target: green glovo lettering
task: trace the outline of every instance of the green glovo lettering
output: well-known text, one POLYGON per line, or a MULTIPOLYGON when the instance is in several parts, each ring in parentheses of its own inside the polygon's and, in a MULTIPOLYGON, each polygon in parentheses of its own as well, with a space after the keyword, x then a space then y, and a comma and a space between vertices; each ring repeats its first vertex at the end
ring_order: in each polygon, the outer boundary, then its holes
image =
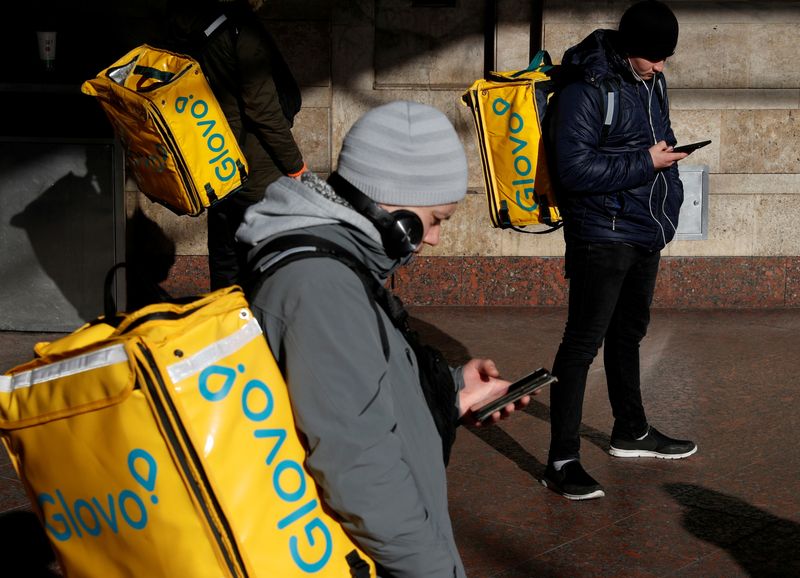
POLYGON ((524 151, 529 143, 520 136, 525 127, 525 118, 517 112, 511 112, 511 103, 499 96, 492 103, 492 111, 498 116, 509 114, 508 123, 508 128, 510 132, 508 139, 513 146, 512 151, 514 171, 517 177, 511 183, 514 188, 515 202, 521 209, 527 212, 533 212, 539 207, 535 200, 535 180, 531 173, 534 165, 524 151))
POLYGON ((219 181, 227 182, 238 174, 236 160, 231 157, 229 149, 226 145, 225 136, 222 132, 217 131, 217 120, 208 117, 210 109, 208 102, 201 98, 195 99, 194 94, 177 97, 174 106, 176 112, 181 115, 188 110, 190 115, 194 120, 204 140, 205 148, 208 154, 207 163, 213 167, 214 174, 219 181))

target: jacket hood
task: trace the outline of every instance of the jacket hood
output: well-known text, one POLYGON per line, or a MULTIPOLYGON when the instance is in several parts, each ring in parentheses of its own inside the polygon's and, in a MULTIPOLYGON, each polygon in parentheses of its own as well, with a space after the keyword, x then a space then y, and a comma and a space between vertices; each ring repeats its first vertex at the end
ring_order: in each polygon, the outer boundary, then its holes
POLYGON ((346 249, 363 262, 381 279, 386 279, 397 267, 408 261, 392 259, 386 255, 379 232, 369 220, 357 212, 322 179, 312 172, 305 172, 301 181, 287 177, 280 178, 268 187, 262 200, 248 208, 236 235, 237 240, 255 248, 248 253, 251 258, 260 245, 278 236, 296 233, 313 234, 334 242, 346 249))
POLYGON ((599 85, 601 81, 613 78, 621 78, 627 81, 635 81, 628 65, 617 48, 619 40, 619 34, 616 30, 600 29, 594 31, 577 44, 566 51, 562 59, 562 64, 568 77, 582 78, 593 85, 599 85))

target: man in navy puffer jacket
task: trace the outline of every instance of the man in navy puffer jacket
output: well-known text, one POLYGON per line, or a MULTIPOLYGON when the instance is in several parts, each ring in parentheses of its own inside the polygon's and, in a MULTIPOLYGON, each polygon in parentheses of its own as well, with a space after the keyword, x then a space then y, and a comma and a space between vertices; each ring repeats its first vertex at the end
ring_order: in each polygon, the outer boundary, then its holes
POLYGON ((611 456, 624 457, 684 458, 697 451, 694 442, 669 438, 649 425, 642 403, 638 347, 647 330, 661 250, 675 235, 683 193, 676 163, 688 155, 671 152, 676 140, 671 128, 663 67, 677 45, 678 23, 670 8, 655 0, 646 0, 629 7, 616 30, 597 30, 565 53, 561 64, 570 81, 560 89, 551 109, 554 125, 548 150, 563 219, 566 244, 565 269, 569 284, 569 307, 565 331, 552 368, 558 380, 551 393, 551 445, 543 483, 565 497, 573 500, 603 497, 603 487, 581 467, 579 431, 588 370, 603 342, 608 392, 615 421, 611 435, 611 456), (607 86, 615 86, 617 118, 603 135, 603 100, 607 86))

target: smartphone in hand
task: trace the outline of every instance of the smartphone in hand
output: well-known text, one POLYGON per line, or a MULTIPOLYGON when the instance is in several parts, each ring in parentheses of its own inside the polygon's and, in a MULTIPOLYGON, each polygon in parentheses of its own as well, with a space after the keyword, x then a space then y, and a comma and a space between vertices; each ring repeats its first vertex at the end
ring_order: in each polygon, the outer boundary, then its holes
POLYGON ((711 140, 707 140, 674 147, 671 152, 678 153, 684 152, 689 154, 700 148, 706 146, 712 142, 711 140))
POLYGON ((526 395, 530 395, 549 384, 558 380, 548 372, 545 368, 540 368, 530 374, 518 380, 510 385, 506 394, 499 398, 492 401, 473 411, 473 415, 477 421, 483 421, 489 418, 494 412, 499 411, 504 407, 509 404, 517 401, 526 395))

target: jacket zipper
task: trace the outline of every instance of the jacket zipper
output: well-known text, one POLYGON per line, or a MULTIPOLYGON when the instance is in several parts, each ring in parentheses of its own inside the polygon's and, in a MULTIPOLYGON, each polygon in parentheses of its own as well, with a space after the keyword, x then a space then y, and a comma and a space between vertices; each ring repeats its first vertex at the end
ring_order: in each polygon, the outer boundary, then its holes
POLYGON ((186 430, 179 419, 169 420, 170 416, 178 416, 174 402, 170 396, 168 388, 162 377, 152 354, 141 342, 138 346, 145 362, 138 360, 144 385, 149 393, 149 397, 158 416, 159 423, 176 458, 176 464, 182 472, 188 488, 192 493, 215 540, 231 576, 246 578, 245 565, 235 540, 233 532, 217 499, 211 492, 202 490, 210 487, 205 471, 186 430), (154 378, 146 370, 150 369, 154 378))

